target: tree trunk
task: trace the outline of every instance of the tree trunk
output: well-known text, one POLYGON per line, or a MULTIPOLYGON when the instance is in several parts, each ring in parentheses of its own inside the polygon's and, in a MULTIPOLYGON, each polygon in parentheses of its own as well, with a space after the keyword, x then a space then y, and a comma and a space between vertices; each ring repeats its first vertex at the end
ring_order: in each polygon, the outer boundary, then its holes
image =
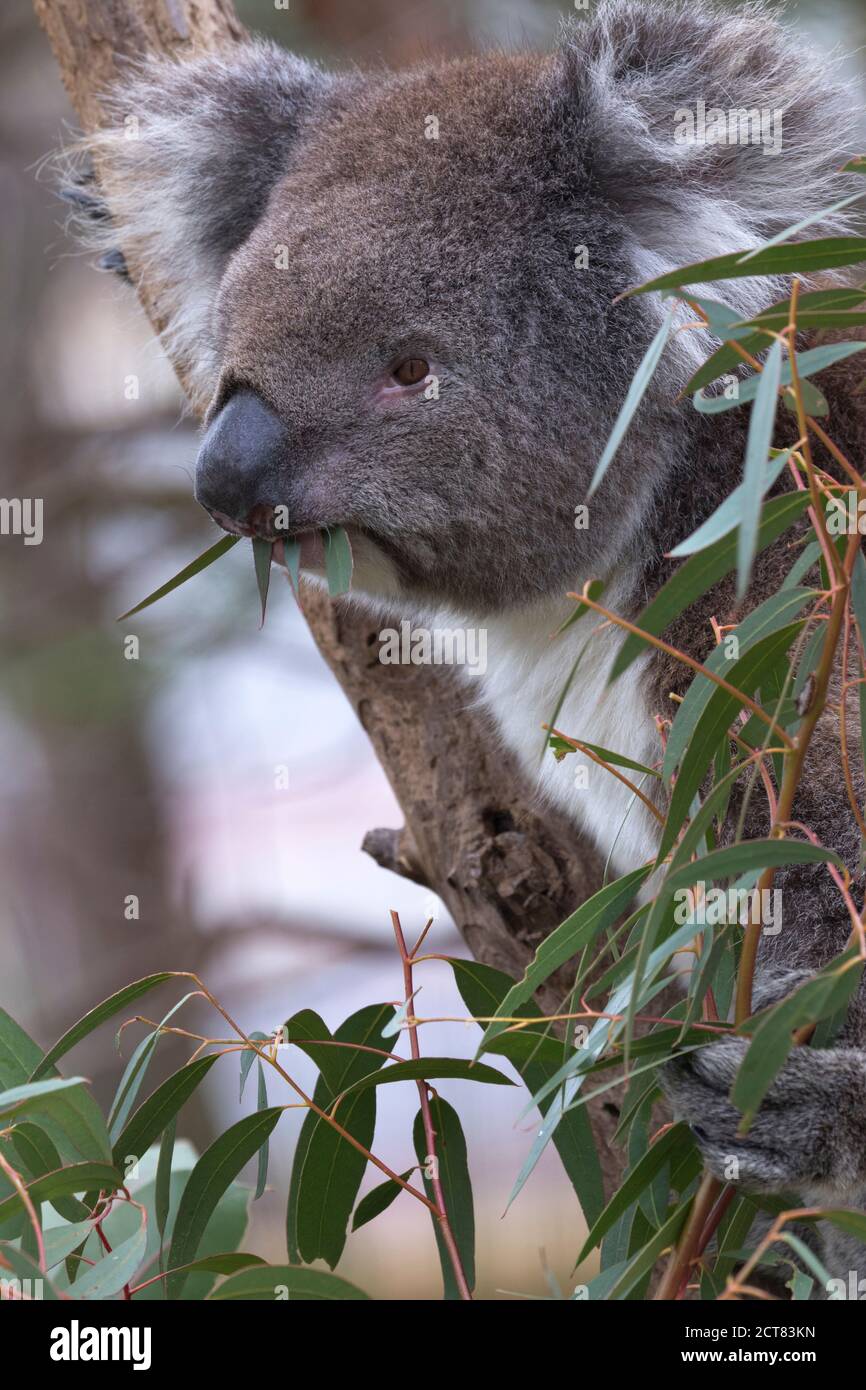
MULTIPOLYGON (((407 823, 402 831, 370 830, 363 846, 382 866, 426 884, 444 900, 474 956, 515 976, 520 974, 538 943, 601 883, 601 867, 595 851, 556 812, 534 809, 532 793, 459 682, 442 669, 382 665, 376 658, 376 627, 352 606, 306 588, 303 607, 317 643, 358 714, 400 802, 407 823)), ((154 51, 179 56, 240 42, 245 34, 229 0, 34 0, 35 11, 50 39, 73 107, 86 131, 101 123, 100 93, 122 74, 122 60, 154 51)), ((608 1191, 616 1185, 621 1167, 609 1140, 617 1115, 608 1099, 590 1106, 608 1191)), ((160 329, 159 285, 138 280, 139 297, 155 328, 160 329)), ((544 990, 540 1003, 553 1011, 567 990, 567 975, 544 990)))

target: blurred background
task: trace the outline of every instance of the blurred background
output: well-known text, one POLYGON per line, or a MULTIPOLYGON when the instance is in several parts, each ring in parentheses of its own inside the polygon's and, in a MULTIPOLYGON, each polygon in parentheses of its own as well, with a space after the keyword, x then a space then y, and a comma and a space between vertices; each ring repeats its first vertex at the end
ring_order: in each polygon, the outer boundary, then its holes
MULTIPOLYGON (((318 1010, 332 1029, 363 1003, 397 998, 402 984, 388 913, 397 907, 410 940, 432 915, 431 951, 465 954, 459 936, 436 898, 376 867, 359 849, 366 829, 403 822, 399 808, 347 703, 319 657, 285 583, 274 574, 266 626, 260 631, 250 548, 239 545, 208 572, 131 621, 114 620, 218 537, 191 497, 196 435, 171 371, 132 295, 94 267, 63 235, 63 211, 38 163, 75 129, 51 52, 26 0, 4 0, 0 21, 0 217, 2 221, 0 367, 6 386, 0 420, 3 496, 44 498, 44 541, 35 547, 12 535, 0 540, 0 766, 0 1002, 45 1048, 82 1014, 121 985, 159 968, 195 970, 244 1027, 269 1033, 301 1006, 318 1010)), ((453 1082, 440 1087, 464 1118, 477 1206, 479 1296, 549 1296, 546 1267, 568 1288, 584 1225, 571 1188, 550 1149, 512 1210, 501 1216, 531 1138, 520 1092, 453 1082)), ((328 61, 408 63, 432 51, 454 52, 490 44, 548 46, 567 7, 542 0, 301 0, 236 0, 242 21, 295 50, 328 61)), ((349 1242, 339 1271, 378 1297, 439 1298, 441 1281, 427 1214, 405 1197, 349 1242)), ((284 1205, 299 1112, 286 1112, 272 1141, 269 1189, 255 1205, 243 1247, 276 1262, 285 1256, 284 1205)), ((851 72, 866 73, 864 0, 800 0, 786 19, 822 44, 849 53, 851 72)), ((237 1060, 228 1057, 211 1073, 183 1127, 200 1150, 238 1116, 237 1060)), ((399 1172, 411 1165, 415 1087, 382 1088, 375 1151, 399 1172)), ((72 1054, 76 1071, 92 1077, 100 1101, 110 1101, 122 1069, 104 1030, 72 1054)), ((464 1014, 447 966, 435 962, 418 971, 421 1015, 464 1014)), ((456 1022, 424 1029, 422 1047, 439 1055, 472 1055, 478 1030, 456 1022)), ((154 1082, 181 1064, 189 1048, 180 1040, 165 1040, 152 1070, 154 1082)), ((185 990, 180 984, 144 1001, 144 1013, 158 1019, 185 990)), ((292 1051, 291 1070, 311 1089, 314 1069, 292 1051)), ((219 1032, 203 1009, 191 1009, 185 1026, 219 1032)), ((124 1060, 144 1030, 136 1024, 125 1033, 124 1060)))

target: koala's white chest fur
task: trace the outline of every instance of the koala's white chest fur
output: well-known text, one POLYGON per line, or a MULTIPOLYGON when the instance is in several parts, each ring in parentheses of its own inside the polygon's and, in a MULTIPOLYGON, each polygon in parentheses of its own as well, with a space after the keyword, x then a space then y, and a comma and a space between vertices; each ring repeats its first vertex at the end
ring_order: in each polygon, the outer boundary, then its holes
MULTIPOLYGON (((658 737, 645 692, 644 671, 648 657, 642 657, 608 690, 605 684, 612 659, 623 637, 611 628, 599 628, 590 615, 555 641, 550 638, 565 616, 559 604, 546 604, 529 613, 487 618, 487 669, 476 678, 481 687, 480 698, 496 720, 503 737, 542 796, 549 799, 595 840, 614 872, 623 872, 655 855, 658 824, 643 804, 616 777, 578 752, 558 762, 549 751, 543 752, 545 737, 542 724, 550 722, 577 655, 585 647, 555 724, 563 733, 651 765, 661 756, 658 737)), ((640 784, 640 773, 625 773, 640 784)))

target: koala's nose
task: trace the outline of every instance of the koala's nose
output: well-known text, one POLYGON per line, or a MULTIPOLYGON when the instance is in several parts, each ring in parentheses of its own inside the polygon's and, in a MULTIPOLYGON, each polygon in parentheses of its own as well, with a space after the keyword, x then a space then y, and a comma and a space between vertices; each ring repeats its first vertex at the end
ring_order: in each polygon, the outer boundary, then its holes
POLYGON ((195 497, 226 530, 274 537, 274 507, 280 503, 280 475, 284 477, 287 452, 287 431, 275 413, 254 392, 243 390, 232 395, 210 424, 200 447, 196 465, 195 497))

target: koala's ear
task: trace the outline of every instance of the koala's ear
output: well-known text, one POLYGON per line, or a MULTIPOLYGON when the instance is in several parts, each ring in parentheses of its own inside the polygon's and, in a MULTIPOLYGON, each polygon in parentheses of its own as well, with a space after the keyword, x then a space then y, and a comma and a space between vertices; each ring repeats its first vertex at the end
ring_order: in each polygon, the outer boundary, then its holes
MULTIPOLYGON (((810 49, 805 37, 785 29, 761 0, 730 12, 704 0, 601 0, 588 20, 569 23, 563 35, 559 81, 574 144, 592 183, 622 216, 641 276, 757 244, 857 188, 857 179, 837 173, 854 149, 857 112, 854 89, 840 80, 834 63, 810 49), (694 113, 697 136, 702 109, 767 113, 763 143, 711 143, 689 138, 688 112, 694 113)), ((808 236, 830 235, 845 228, 845 213, 809 228, 808 236)))
POLYGON ((268 42, 251 42, 233 50, 184 63, 155 58, 137 66, 112 94, 108 108, 113 124, 93 137, 86 146, 99 175, 104 203, 89 241, 109 253, 119 245, 145 276, 152 267, 166 321, 167 346, 185 371, 200 405, 206 401, 213 383, 211 310, 228 257, 246 239, 264 210, 273 185, 286 170, 299 133, 333 89, 336 79, 268 42))

